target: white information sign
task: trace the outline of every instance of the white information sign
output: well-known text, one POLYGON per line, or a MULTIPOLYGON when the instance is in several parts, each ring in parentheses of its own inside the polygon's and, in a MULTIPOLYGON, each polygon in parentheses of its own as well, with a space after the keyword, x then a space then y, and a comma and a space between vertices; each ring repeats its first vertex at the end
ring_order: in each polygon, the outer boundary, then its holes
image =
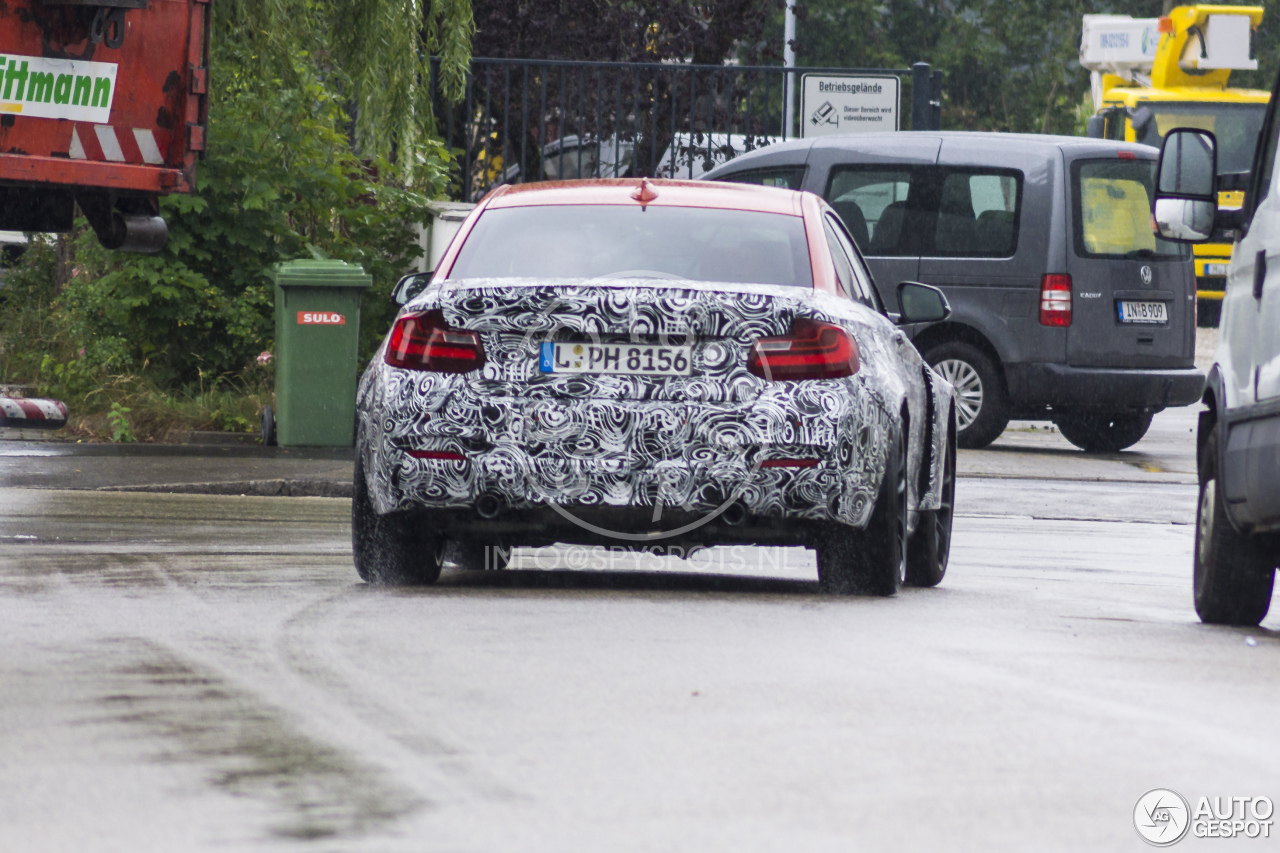
POLYGON ((900 110, 900 79, 896 76, 856 76, 804 74, 801 83, 801 137, 899 130, 900 110))

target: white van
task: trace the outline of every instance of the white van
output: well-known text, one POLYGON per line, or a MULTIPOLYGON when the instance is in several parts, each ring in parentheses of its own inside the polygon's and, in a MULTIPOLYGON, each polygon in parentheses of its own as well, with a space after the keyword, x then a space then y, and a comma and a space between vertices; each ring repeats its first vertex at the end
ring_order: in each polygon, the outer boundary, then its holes
POLYGON ((1154 205, 1155 224, 1162 237, 1185 242, 1204 242, 1220 229, 1237 235, 1226 283, 1217 351, 1207 379, 1198 431, 1199 494, 1193 576, 1194 600, 1200 619, 1213 624, 1256 625, 1268 614, 1276 570, 1280 560, 1280 168, 1276 168, 1280 150, 1280 80, 1278 76, 1255 151, 1251 172, 1246 175, 1217 175, 1217 146, 1214 134, 1198 129, 1180 129, 1167 133, 1160 163, 1154 205), (1217 210, 1218 190, 1245 189, 1245 204, 1238 210, 1217 210))

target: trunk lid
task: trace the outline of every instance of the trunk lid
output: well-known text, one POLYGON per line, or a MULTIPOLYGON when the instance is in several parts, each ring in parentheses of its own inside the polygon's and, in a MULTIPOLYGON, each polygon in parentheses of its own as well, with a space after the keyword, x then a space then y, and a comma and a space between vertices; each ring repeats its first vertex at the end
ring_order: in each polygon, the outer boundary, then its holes
POLYGON ((787 333, 808 289, 746 285, 703 286, 689 282, 660 282, 649 279, 632 279, 595 283, 546 283, 505 279, 500 282, 476 281, 449 283, 440 296, 440 305, 450 325, 479 332, 485 349, 486 367, 471 382, 474 391, 492 397, 698 403, 750 403, 761 391, 761 382, 745 371, 747 352, 756 338, 787 333), (585 348, 613 344, 655 345, 687 352, 690 362, 689 376, 662 376, 543 372, 543 344, 567 343, 585 348))

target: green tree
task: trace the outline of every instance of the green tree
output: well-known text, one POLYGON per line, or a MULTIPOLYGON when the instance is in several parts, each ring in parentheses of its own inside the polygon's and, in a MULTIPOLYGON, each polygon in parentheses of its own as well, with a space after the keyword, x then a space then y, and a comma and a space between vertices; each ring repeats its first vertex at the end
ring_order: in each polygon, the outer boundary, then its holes
MULTIPOLYGON (((1166 0, 1120 0, 1104 3, 1081 0, 800 0, 797 31, 797 63, 803 65, 902 67, 923 60, 944 71, 943 128, 1063 133, 1074 133, 1080 102, 1089 89, 1089 74, 1077 63, 1083 14, 1111 13, 1153 18, 1165 12, 1166 0)), ((1269 88, 1280 61, 1280 0, 1265 0, 1266 17, 1254 40, 1260 71, 1232 76, 1233 85, 1269 88)), ((776 13, 769 36, 782 42, 782 12, 776 13)))

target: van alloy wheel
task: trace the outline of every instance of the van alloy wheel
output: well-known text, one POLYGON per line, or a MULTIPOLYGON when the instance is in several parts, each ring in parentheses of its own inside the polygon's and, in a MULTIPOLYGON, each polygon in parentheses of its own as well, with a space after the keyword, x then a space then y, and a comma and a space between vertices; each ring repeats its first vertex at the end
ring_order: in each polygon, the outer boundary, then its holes
POLYGON ((938 363, 935 367, 956 391, 956 401, 958 425, 960 429, 966 429, 977 418, 982 406, 984 395, 981 379, 974 367, 967 362, 956 359, 948 359, 938 363))
POLYGON ((985 447, 998 438, 1007 425, 1009 418, 1008 397, 998 363, 982 349, 966 341, 954 340, 934 345, 923 353, 925 359, 954 389, 958 431, 957 438, 959 448, 978 449, 985 447))

